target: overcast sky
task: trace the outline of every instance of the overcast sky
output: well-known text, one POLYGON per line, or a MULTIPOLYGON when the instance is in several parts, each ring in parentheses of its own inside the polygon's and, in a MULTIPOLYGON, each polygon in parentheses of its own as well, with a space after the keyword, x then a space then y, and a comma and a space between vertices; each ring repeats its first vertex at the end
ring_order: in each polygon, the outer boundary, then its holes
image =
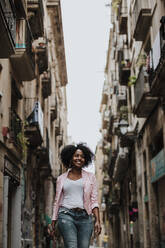
POLYGON ((108 45, 110 22, 109 7, 104 6, 110 1, 100 0, 62 0, 61 4, 62 6, 62 14, 64 37, 66 58, 68 79, 67 93, 68 115, 68 133, 76 143, 79 142, 85 142, 90 146, 93 151, 95 151, 96 146, 101 137, 99 131, 101 124, 99 111, 103 84, 104 80, 104 71, 106 60, 106 56, 108 45))

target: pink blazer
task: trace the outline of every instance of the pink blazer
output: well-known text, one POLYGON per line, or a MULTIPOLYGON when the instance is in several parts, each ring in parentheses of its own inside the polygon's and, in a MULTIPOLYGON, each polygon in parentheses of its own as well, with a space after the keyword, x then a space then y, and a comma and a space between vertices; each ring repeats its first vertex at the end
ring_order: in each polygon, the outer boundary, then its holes
MULTIPOLYGON (((84 187, 84 207, 87 212, 89 215, 92 214, 92 209, 96 207, 98 207, 98 192, 97 188, 96 179, 95 175, 93 173, 87 172, 84 170, 82 170, 82 175, 84 187)), ((58 216, 58 211, 60 206, 61 206, 63 198, 63 186, 64 182, 68 175, 69 169, 68 171, 64 173, 57 178, 56 189, 56 194, 53 209, 53 213, 52 220, 57 220, 58 216)))

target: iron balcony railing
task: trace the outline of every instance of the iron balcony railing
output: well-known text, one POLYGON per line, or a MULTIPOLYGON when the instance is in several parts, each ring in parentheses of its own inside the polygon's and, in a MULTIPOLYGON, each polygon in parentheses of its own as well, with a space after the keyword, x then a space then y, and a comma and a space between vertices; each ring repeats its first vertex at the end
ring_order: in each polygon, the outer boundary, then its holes
POLYGON ((26 19, 27 12, 26 9, 27 5, 26 7, 26 0, 14 0, 15 7, 16 11, 16 14, 18 19, 23 19, 21 18, 26 19))
POLYGON ((16 42, 16 49, 20 49, 25 48, 26 50, 27 56, 28 54, 31 59, 31 62, 34 67, 35 60, 34 59, 34 54, 32 50, 32 43, 34 39, 28 22, 26 21, 27 22, 23 23, 25 26, 25 37, 24 34, 22 31, 22 28, 18 25, 17 35, 16 42))
POLYGON ((44 16, 44 11, 43 4, 43 0, 38 0, 39 4, 39 7, 41 11, 41 15, 44 16))
POLYGON ((48 129, 46 129, 46 147, 49 152, 49 136, 48 129))
POLYGON ((127 56, 124 56, 124 52, 126 52, 126 50, 122 51, 124 50, 120 50, 119 52, 118 50, 118 58, 119 74, 119 81, 120 85, 127 85, 128 83, 129 78, 130 74, 130 66, 131 66, 130 62, 128 58, 124 58, 127 56))
POLYGON ((127 34, 127 27, 128 11, 127 6, 124 6, 120 5, 119 8, 119 33, 122 34, 127 34))
POLYGON ((51 71, 49 70, 44 72, 43 71, 42 85, 42 93, 44 98, 46 98, 51 95, 51 71))
POLYGON ((40 9, 42 17, 43 15, 44 17, 44 11, 43 4, 43 0, 29 0, 27 1, 29 5, 38 5, 40 9))
POLYGON ((142 41, 145 36, 148 29, 150 25, 151 21, 151 16, 152 8, 151 8, 149 0, 144 0, 146 1, 140 0, 136 0, 134 5, 132 17, 133 36, 137 41, 142 41), (144 28, 141 28, 142 27, 144 28))
POLYGON ((138 77, 136 81, 135 88, 135 108, 137 108, 140 102, 142 97, 145 92, 145 82, 144 71, 143 67, 142 67, 139 73, 138 77))
POLYGON ((16 34, 16 14, 15 14, 13 2, 9 0, 3 1, 5 0, 0 0, 0 7, 2 10, 4 14, 6 22, 14 44, 15 44, 16 34))
POLYGON ((32 34, 28 21, 26 24, 26 42, 25 40, 26 44, 26 51, 29 56, 31 58, 31 62, 34 69, 35 66, 35 61, 34 54, 32 50, 32 43, 34 39, 32 34))
POLYGON ((44 13, 43 0, 28 0, 27 3, 27 8, 28 12, 32 13, 34 14, 30 16, 29 21, 34 38, 37 39, 40 37, 42 37, 44 33, 44 24, 43 26, 44 13))
POLYGON ((16 112, 15 110, 11 109, 10 112, 10 137, 11 141, 15 143, 16 145, 20 145, 19 136, 19 135, 22 131, 22 122, 20 118, 16 112))
POLYGON ((57 94, 53 93, 51 95, 51 121, 54 121, 57 117, 57 110, 58 106, 57 105, 57 100, 56 95, 57 94))
POLYGON ((36 75, 35 74, 35 56, 34 51, 32 47, 33 38, 29 25, 28 21, 21 19, 22 20, 17 20, 17 28, 16 37, 15 54, 10 57, 11 62, 13 70, 14 71, 16 76, 19 81, 30 81, 34 79, 36 75))
POLYGON ((153 83, 156 78, 156 75, 160 72, 164 65, 165 55, 165 30, 164 26, 165 22, 165 17, 163 16, 160 21, 162 24, 159 31, 158 32, 156 37, 149 54, 148 57, 148 67, 149 81, 151 88, 153 83))
POLYGON ((158 97, 153 97, 151 94, 151 90, 149 86, 148 78, 148 74, 147 74, 145 69, 142 67, 139 73, 138 77, 136 81, 135 88, 135 105, 134 112, 137 116, 138 117, 148 117, 148 116, 156 105, 158 99, 156 98, 158 97))
POLYGON ((37 61, 39 69, 39 74, 41 74, 46 71, 47 71, 48 67, 48 56, 47 43, 45 39, 42 40, 44 41, 39 42, 35 50, 38 58, 37 61))
POLYGON ((119 151, 119 150, 118 146, 117 149, 114 149, 110 148, 109 156, 108 161, 109 167, 108 171, 109 171, 110 178, 112 178, 114 172, 116 157, 117 159, 117 155, 119 151))

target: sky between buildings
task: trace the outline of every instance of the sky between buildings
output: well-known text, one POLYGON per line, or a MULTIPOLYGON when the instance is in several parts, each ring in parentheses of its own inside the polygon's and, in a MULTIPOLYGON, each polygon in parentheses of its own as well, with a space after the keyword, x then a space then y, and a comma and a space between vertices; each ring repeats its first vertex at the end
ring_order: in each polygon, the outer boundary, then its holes
POLYGON ((108 44, 110 24, 110 20, 109 7, 104 6, 110 2, 102 0, 62 0, 61 4, 62 8, 62 14, 64 37, 66 58, 68 79, 67 92, 68 118, 68 135, 72 137, 72 141, 77 142, 86 142, 91 149, 95 151, 96 146, 101 137, 99 130, 101 126, 101 119, 99 111, 103 84, 104 80, 104 71, 106 60, 106 52, 108 48, 108 44))

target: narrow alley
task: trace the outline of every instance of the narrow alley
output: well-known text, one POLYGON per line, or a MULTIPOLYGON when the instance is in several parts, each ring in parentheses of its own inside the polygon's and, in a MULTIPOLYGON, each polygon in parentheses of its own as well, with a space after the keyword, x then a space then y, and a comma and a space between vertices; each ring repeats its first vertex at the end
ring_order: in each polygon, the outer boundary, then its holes
MULTIPOLYGON (((92 235, 90 248, 165 248, 165 196, 164 192, 165 184, 165 0, 108 0, 104 6, 108 9, 110 18, 109 23, 107 51, 102 85, 101 100, 98 113, 101 118, 100 137, 95 148, 94 164, 98 187, 98 198, 102 231, 99 236, 92 235)), ((61 0, 0 0, 0 248, 63 248, 64 244, 60 233, 52 231, 52 216, 58 176, 66 170, 60 159, 61 150, 71 142, 68 133, 68 109, 67 92, 67 85, 73 83, 68 79, 61 0)))

